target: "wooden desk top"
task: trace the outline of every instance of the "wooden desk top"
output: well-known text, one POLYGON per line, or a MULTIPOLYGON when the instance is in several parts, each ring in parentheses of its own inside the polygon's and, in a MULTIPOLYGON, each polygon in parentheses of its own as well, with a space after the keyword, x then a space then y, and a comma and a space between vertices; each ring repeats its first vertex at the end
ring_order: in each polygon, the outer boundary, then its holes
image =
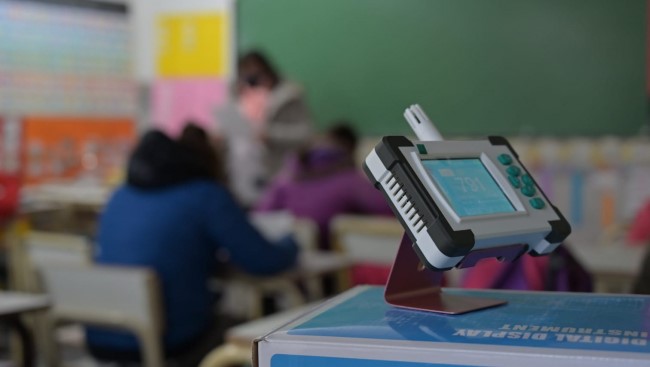
POLYGON ((236 326, 227 330, 225 336, 226 342, 249 348, 255 339, 263 336, 300 317, 319 305, 319 302, 304 305, 290 310, 281 312, 236 326))
POLYGON ((299 256, 296 266, 293 268, 275 275, 261 277, 243 273, 238 274, 237 278, 254 283, 261 282, 269 282, 278 279, 298 280, 310 277, 315 277, 324 275, 347 269, 352 265, 352 260, 348 257, 342 254, 328 251, 302 251, 299 256))
POLYGON ((16 315, 22 313, 42 310, 48 308, 50 305, 50 301, 48 297, 44 295, 15 292, 0 292, 0 317, 4 317, 16 315))
POLYGON ((54 203, 66 205, 74 205, 94 207, 103 207, 112 193, 113 188, 97 184, 72 182, 70 183, 47 183, 39 185, 26 187, 21 195, 21 200, 24 204, 45 203, 54 203))

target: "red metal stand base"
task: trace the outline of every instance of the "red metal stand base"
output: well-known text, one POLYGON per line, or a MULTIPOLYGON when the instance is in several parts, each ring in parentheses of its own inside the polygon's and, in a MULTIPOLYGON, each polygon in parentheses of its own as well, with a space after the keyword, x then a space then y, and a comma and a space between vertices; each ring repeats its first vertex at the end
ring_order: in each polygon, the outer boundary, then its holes
POLYGON ((507 302, 502 300, 451 295, 443 293, 440 286, 443 272, 432 271, 423 266, 412 247, 412 243, 406 234, 402 238, 385 290, 385 301, 391 305, 404 308, 448 314, 460 314, 505 304, 507 302))

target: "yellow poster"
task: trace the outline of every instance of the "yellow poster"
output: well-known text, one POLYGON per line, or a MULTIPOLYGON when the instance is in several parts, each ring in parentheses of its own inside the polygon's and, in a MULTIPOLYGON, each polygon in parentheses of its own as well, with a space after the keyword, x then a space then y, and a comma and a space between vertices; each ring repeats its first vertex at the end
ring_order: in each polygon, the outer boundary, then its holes
POLYGON ((225 76, 228 69, 230 35, 228 33, 227 15, 221 12, 186 13, 163 14, 158 17, 158 42, 157 71, 159 76, 168 77, 190 77, 225 76))

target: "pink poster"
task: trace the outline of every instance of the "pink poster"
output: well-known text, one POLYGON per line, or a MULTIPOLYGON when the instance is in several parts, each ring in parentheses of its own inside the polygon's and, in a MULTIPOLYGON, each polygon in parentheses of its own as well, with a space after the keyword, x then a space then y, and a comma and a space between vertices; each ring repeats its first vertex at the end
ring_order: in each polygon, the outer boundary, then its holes
POLYGON ((213 78, 195 79, 162 79, 155 81, 152 91, 152 115, 153 125, 173 136, 178 135, 187 122, 191 121, 205 128, 210 132, 216 131, 215 111, 227 100, 227 82, 221 79, 213 78))

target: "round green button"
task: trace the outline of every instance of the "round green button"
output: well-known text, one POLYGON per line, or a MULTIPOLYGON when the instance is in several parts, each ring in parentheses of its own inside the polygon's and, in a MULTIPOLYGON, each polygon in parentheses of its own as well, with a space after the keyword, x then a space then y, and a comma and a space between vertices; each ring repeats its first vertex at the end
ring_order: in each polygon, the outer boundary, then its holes
POLYGON ((500 163, 504 165, 508 165, 512 164, 513 161, 511 156, 507 154, 502 154, 497 157, 500 163))
POLYGON ((524 183, 524 184, 532 186, 534 184, 533 180, 531 176, 527 174, 524 174, 521 178, 524 183))
POLYGON ((520 188, 521 186, 521 182, 519 179, 519 178, 512 176, 508 176, 508 178, 512 186, 516 188, 520 188))
POLYGON ((529 200, 529 201, 532 207, 536 209, 543 209, 545 206, 545 202, 540 198, 536 197, 529 200))
POLYGON ((507 168, 506 171, 509 175, 517 177, 520 175, 521 171, 521 170, 519 167, 515 166, 511 166, 507 168))
POLYGON ((534 196, 536 192, 536 190, 534 186, 526 185, 521 190, 521 191, 525 196, 530 197, 534 196))

